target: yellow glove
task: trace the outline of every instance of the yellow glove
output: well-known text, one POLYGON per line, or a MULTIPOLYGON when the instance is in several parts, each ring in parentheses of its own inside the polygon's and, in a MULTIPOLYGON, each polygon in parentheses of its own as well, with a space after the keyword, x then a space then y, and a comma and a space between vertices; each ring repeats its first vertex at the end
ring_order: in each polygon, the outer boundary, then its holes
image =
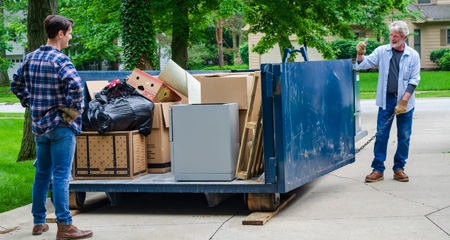
POLYGON ((395 111, 396 115, 404 113, 407 111, 407 104, 408 102, 404 100, 399 100, 396 107, 395 106, 395 111))
POLYGON ((364 55, 366 52, 366 47, 369 39, 367 37, 365 40, 358 43, 356 47, 357 54, 360 55, 364 55))
POLYGON ((80 113, 72 109, 68 108, 60 108, 61 111, 63 111, 62 114, 63 119, 65 122, 70 123, 74 121, 79 115, 80 113))

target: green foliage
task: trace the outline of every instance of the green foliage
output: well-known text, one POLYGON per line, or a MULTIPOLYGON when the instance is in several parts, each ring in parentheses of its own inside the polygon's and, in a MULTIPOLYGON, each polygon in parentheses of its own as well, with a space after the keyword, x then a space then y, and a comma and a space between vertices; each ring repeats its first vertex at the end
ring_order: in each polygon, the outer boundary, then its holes
POLYGON ((206 67, 200 70, 236 70, 249 69, 249 68, 248 64, 242 64, 240 65, 226 65, 221 68, 218 66, 214 66, 206 67))
POLYGON ((202 42, 195 44, 188 48, 188 59, 189 69, 194 70, 202 69, 204 65, 204 62, 207 62, 207 59, 211 59, 215 57, 217 54, 217 47, 216 49, 208 47, 206 43, 202 42))
POLYGON ((445 53, 450 52, 450 48, 442 48, 440 49, 436 49, 438 50, 431 51, 430 56, 430 60, 435 63, 438 63, 440 58, 445 54, 445 53))
POLYGON ((121 49, 117 44, 122 28, 119 18, 121 13, 120 4, 119 0, 93 0, 89 1, 79 0, 66 1, 61 1, 61 7, 60 14, 67 17, 74 19, 73 36, 70 47, 66 52, 71 56, 71 60, 77 68, 85 70, 89 64, 95 63, 98 64, 105 60, 111 62, 115 62, 120 60, 120 55, 121 49))
MULTIPOLYGON (((26 36, 26 23, 25 19, 20 19, 18 16, 10 15, 6 17, 0 14, 0 50, 12 51, 12 44, 11 40, 14 40, 18 42, 22 42, 23 36, 26 36)), ((3 11, 8 11, 13 13, 17 12, 21 10, 26 10, 26 5, 27 1, 22 1, 17 2, 12 0, 3 0, 3 7, 2 5, 3 11)), ((10 60, 0 55, 0 71, 6 71, 14 65, 10 60)))
POLYGON ((248 46, 248 42, 246 42, 239 47, 240 57, 241 57, 243 62, 248 64, 249 62, 249 55, 248 46))
POLYGON ((34 168, 32 165, 33 161, 20 162, 16 162, 17 156, 20 149, 21 141, 23 132, 22 132, 24 121, 23 119, 0 119, 0 132, 1 136, 9 136, 0 138, 0 150, 1 154, 0 159, 0 185, 0 213, 14 209, 25 205, 31 203, 32 199, 31 200, 32 193, 31 193, 34 176, 34 168))
POLYGON ((442 70, 450 71, 450 52, 448 52, 444 54, 439 60, 439 66, 440 66, 442 70))
POLYGON ((121 7, 122 13, 120 18, 123 28, 122 33, 124 69, 130 70, 138 66, 148 66, 152 69, 157 69, 157 45, 155 36, 156 32, 153 25, 152 10, 151 1, 129 0, 121 0, 121 7))
MULTIPOLYGON (((337 59, 341 59, 356 58, 357 53, 356 52, 356 47, 357 43, 364 40, 365 39, 351 40, 338 38, 338 39, 331 41, 331 46, 334 51, 335 54, 337 59)), ((381 45, 380 43, 374 40, 370 39, 367 45, 366 50, 366 55, 368 55, 372 53, 377 47, 381 45)))
POLYGON ((288 36, 297 35, 297 42, 302 46, 305 42, 308 47, 313 47, 323 54, 324 58, 331 59, 335 57, 334 51, 331 47, 330 43, 326 41, 325 37, 330 36, 341 36, 342 38, 349 39, 353 37, 350 26, 353 24, 361 25, 368 29, 372 29, 377 33, 382 33, 386 26, 383 22, 390 13, 395 9, 399 10, 403 17, 406 15, 414 17, 419 13, 409 14, 406 7, 412 0, 403 1, 393 0, 366 0, 344 1, 339 0, 317 1, 307 1, 295 2, 284 0, 277 1, 269 0, 255 0, 246 2, 245 14, 247 22, 250 26, 249 33, 261 33, 265 34, 252 51, 262 54, 266 53, 278 42, 280 49, 293 48, 288 36))

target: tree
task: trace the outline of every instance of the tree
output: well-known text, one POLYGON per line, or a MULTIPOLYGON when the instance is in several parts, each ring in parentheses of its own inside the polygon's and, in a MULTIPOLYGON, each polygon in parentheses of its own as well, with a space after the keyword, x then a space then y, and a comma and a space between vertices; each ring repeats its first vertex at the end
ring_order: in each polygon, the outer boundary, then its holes
MULTIPOLYGON (((42 45, 45 45, 47 40, 44 28, 44 22, 45 18, 49 15, 58 13, 58 0, 29 0, 28 3, 27 30, 28 46, 26 50, 27 53, 31 52, 38 48, 42 45)), ((36 148, 34 140, 34 136, 32 132, 31 126, 32 122, 29 108, 27 108, 25 113, 25 117, 23 133, 23 137, 21 147, 18 157, 17 161, 34 160, 36 157, 36 148)))
POLYGON ((11 61, 6 58, 6 51, 12 51, 12 45, 10 40, 14 40, 20 43, 22 34, 24 30, 23 22, 17 17, 10 17, 6 18, 5 11, 17 12, 26 8, 25 1, 17 2, 13 0, 0 0, 0 86, 9 86, 10 82, 8 75, 8 69, 13 65, 11 61), (7 26, 4 25, 8 22, 7 26))
POLYGON ((157 55, 156 32, 153 23, 152 15, 153 11, 152 5, 150 0, 121 0, 121 7, 122 13, 120 19, 122 23, 122 36, 124 57, 125 69, 132 69, 136 67, 143 70, 153 70, 158 67, 157 60, 157 55))
POLYGON ((4 11, 3 4, 3 0, 0 0, 0 45, 0 86, 8 86, 10 82, 9 76, 7 71, 11 62, 6 58, 7 40, 7 32, 4 26, 5 24, 4 11))
POLYGON ((296 35, 298 44, 305 44, 311 47, 315 47, 327 60, 335 57, 334 53, 330 45, 324 37, 331 36, 340 36, 348 39, 353 37, 350 27, 351 24, 356 24, 371 28, 376 32, 383 32, 386 27, 382 20, 395 9, 402 13, 407 13, 407 6, 412 0, 403 1, 393 0, 340 0, 318 1, 312 0, 294 1, 282 0, 278 1, 268 0, 254 0, 250 1, 246 1, 245 12, 246 21, 250 24, 249 33, 261 33, 265 34, 252 51, 263 54, 269 51, 275 44, 279 44, 281 56, 285 48, 293 48, 288 36, 296 35))
POLYGON ((157 29, 161 32, 165 32, 172 35, 172 41, 171 45, 172 51, 172 60, 184 69, 188 69, 188 47, 195 42, 204 36, 204 29, 208 24, 209 17, 212 11, 218 9, 219 4, 219 0, 159 0, 153 2, 154 8, 154 17, 157 29))
POLYGON ((232 17, 227 19, 225 25, 229 31, 232 37, 232 49, 229 50, 233 53, 233 59, 235 63, 238 62, 238 59, 240 56, 239 50, 242 43, 242 38, 244 34, 244 30, 241 29, 245 26, 244 18, 243 14, 238 12, 232 17))
POLYGON ((88 1, 82 0, 69 0, 61 3, 61 15, 74 19, 73 39, 71 41, 71 47, 65 50, 71 56, 71 60, 77 68, 87 68, 88 63, 95 63, 99 66, 105 60, 109 62, 111 70, 118 70, 120 55, 122 48, 116 45, 122 31, 121 21, 120 23, 121 7, 120 0, 92 0, 88 1))
POLYGON ((242 1, 236 0, 223 0, 222 2, 221 0, 218 9, 218 16, 214 17, 214 23, 216 30, 216 38, 218 46, 219 67, 223 67, 224 63, 223 54, 223 38, 224 18, 230 18, 236 14, 237 13, 242 12, 242 1))

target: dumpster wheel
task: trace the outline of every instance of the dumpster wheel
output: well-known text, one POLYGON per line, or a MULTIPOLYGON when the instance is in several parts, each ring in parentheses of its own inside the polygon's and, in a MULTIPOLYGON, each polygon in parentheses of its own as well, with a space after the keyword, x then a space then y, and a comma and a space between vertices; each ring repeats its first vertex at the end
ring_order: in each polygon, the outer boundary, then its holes
POLYGON ((69 192, 69 209, 79 209, 83 207, 86 197, 86 192, 69 192))
POLYGON ((247 198, 247 203, 248 209, 252 212, 263 211, 261 212, 271 211, 275 211, 280 205, 280 194, 278 193, 248 193, 247 198))

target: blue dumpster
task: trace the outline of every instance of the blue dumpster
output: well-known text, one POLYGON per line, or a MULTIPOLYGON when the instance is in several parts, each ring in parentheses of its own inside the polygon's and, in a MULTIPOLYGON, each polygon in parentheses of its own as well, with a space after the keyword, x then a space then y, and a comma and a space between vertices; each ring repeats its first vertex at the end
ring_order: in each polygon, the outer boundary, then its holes
MULTIPOLYGON (((254 178, 247 180, 235 180, 228 182, 176 182, 172 173, 156 174, 150 174, 131 180, 75 180, 70 182, 69 187, 71 192, 104 192, 108 193, 131 192, 215 193, 286 193, 332 171, 355 161, 355 75, 351 60, 286 62, 278 64, 262 64, 261 69, 264 155, 265 163, 265 181, 258 181, 254 178)), ((100 72, 79 72, 83 81, 100 80, 113 80, 119 78, 123 78, 132 72, 123 71, 104 71, 100 72)), ((158 71, 147 73, 158 75, 158 71)))

